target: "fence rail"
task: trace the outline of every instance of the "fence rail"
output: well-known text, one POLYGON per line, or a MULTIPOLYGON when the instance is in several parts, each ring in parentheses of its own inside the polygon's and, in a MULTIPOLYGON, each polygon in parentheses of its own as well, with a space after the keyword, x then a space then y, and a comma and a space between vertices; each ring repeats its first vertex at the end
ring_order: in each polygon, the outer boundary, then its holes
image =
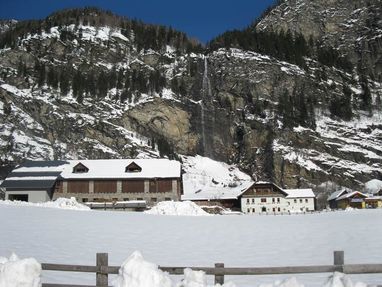
MULTIPOLYGON (((336 271, 348 274, 369 274, 382 273, 382 264, 344 264, 344 251, 334 251, 333 256, 333 265, 299 266, 275 267, 251 267, 247 268, 237 267, 225 267, 223 263, 215 263, 215 267, 167 267, 159 266, 159 269, 167 272, 172 275, 182 275, 185 268, 190 268, 193 270, 203 271, 208 275, 213 275, 215 278, 215 284, 224 284, 224 276, 229 275, 266 275, 289 274, 331 273, 336 271)), ((79 285, 59 284, 43 283, 41 287, 108 287, 108 274, 118 274, 120 266, 108 266, 108 253, 97 253, 96 258, 96 266, 76 265, 55 264, 45 263, 41 263, 43 271, 83 272, 96 274, 96 285, 79 285)), ((382 287, 381 284, 375 287, 382 287)))

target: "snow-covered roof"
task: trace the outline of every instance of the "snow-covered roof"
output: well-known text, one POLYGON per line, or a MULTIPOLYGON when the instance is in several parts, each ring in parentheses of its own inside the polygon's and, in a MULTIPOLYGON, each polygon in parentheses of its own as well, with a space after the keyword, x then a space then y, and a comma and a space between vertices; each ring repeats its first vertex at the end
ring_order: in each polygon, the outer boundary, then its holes
POLYGON ((286 197, 287 198, 315 198, 315 194, 314 194, 312 189, 284 189, 282 190, 288 194, 286 197))
POLYGON ((348 193, 350 192, 346 189, 340 189, 342 190, 338 190, 334 192, 328 197, 327 201, 330 201, 335 199, 341 196, 346 193, 348 193))
POLYGON ((1 187, 11 190, 12 189, 34 189, 38 190, 42 189, 46 190, 52 188, 57 178, 60 174, 64 167, 69 162, 63 161, 27 161, 19 166, 10 173, 1 185, 1 187))
POLYGON ((236 199, 244 192, 250 187, 252 186, 253 182, 249 181, 240 182, 237 186, 230 187, 228 186, 220 188, 211 186, 204 186, 192 193, 188 192, 181 196, 181 200, 193 200, 191 201, 200 200, 221 200, 236 199))
POLYGON ((181 165, 179 161, 164 159, 104 159, 102 160, 71 160, 67 166, 66 165, 60 176, 64 179, 84 179, 99 178, 106 179, 110 178, 131 179, 156 178, 177 178, 181 177, 181 165), (141 171, 137 172, 126 172, 126 167, 133 162, 141 168, 141 171), (88 172, 77 173, 73 173, 73 168, 79 164, 80 163, 88 168, 88 172))
POLYGON ((181 164, 177 161, 165 159, 108 159, 106 160, 80 160, 58 161, 28 161, 24 163, 11 172, 1 185, 1 187, 9 189, 23 189, 27 188, 42 189, 48 189, 54 186, 57 178, 72 179, 132 179, 155 178, 181 178, 181 164), (73 173, 73 168, 80 163, 87 167, 88 171, 80 173, 73 173), (126 172, 126 168, 133 162, 142 169, 138 172, 126 172))
POLYGON ((357 194, 358 194, 365 197, 365 198, 369 197, 367 195, 358 191, 352 191, 354 192, 347 193, 341 196, 336 199, 338 201, 343 199, 350 198, 357 194))

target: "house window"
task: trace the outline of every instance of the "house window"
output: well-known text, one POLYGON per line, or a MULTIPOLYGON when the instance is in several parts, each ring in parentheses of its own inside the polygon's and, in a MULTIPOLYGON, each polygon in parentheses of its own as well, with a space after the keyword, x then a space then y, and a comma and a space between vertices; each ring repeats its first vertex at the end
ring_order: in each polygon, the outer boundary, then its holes
POLYGON ((277 198, 277 203, 280 203, 280 198, 277 198))
POLYGON ((86 203, 84 202, 88 202, 88 198, 84 198, 83 197, 82 202, 86 203))
POLYGON ((143 198, 137 198, 137 200, 143 200, 143 198))
POLYGON ((305 202, 308 203, 308 199, 305 199, 305 202))
POLYGON ((303 199, 300 199, 300 203, 304 202, 303 201, 303 199))
POLYGON ((268 202, 267 201, 267 199, 265 198, 261 198, 261 202, 264 203, 268 202))
POLYGON ((171 201, 171 198, 166 197, 165 200, 166 201, 171 201))
POLYGON ((252 208, 252 212, 255 213, 255 208, 252 208))
POLYGON ((251 209, 249 207, 247 210, 247 213, 251 213, 251 209))
POLYGON ((272 212, 276 212, 276 208, 271 209, 274 211, 272 212))
POLYGON ((153 202, 157 202, 157 198, 153 198, 155 197, 151 198, 152 203, 153 202))
POLYGON ((297 199, 294 199, 294 203, 297 203, 297 199))
POLYGON ((275 203, 275 198, 272 198, 272 203, 275 203))
POLYGON ((73 173, 87 173, 89 170, 86 166, 81 163, 78 163, 77 165, 73 167, 73 173))
POLYGON ((249 204, 250 203, 250 199, 248 197, 247 199, 247 204, 249 204))
POLYGON ((129 201, 129 198, 125 198, 122 200, 126 201, 129 201))
POLYGON ((282 211, 281 210, 279 206, 278 208, 278 212, 282 211))
POLYGON ((134 162, 130 163, 125 169, 125 172, 141 172, 142 170, 142 168, 134 162))
POLYGON ((255 203, 255 199, 253 197, 252 202, 253 203, 255 203))

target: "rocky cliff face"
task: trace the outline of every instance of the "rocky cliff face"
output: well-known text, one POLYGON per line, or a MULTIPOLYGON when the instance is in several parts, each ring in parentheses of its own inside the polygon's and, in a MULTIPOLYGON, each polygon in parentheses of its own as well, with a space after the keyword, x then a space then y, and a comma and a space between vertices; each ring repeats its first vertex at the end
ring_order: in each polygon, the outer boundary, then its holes
MULTIPOLYGON (((362 63, 368 67, 374 76, 361 80, 356 68, 352 74, 332 67, 325 66, 310 58, 305 58, 304 68, 265 55, 233 48, 198 53, 186 50, 187 40, 182 38, 182 45, 168 44, 144 49, 136 27, 110 23, 93 25, 91 19, 86 18, 88 23, 52 23, 20 35, 12 46, 0 50, 1 81, 0 86, 0 157, 3 167, 17 163, 25 159, 151 157, 201 154, 221 161, 238 164, 243 170, 259 179, 273 179, 278 183, 287 187, 316 186, 328 181, 356 188, 369 179, 382 177, 382 135, 380 95, 382 88, 377 57, 381 50, 376 46, 376 52, 362 63), (341 99, 350 94, 351 117, 345 121, 338 118, 332 110, 334 99, 341 99), (366 93, 370 94, 370 102, 367 109, 360 106, 366 93)), ((302 0, 284 2, 259 23, 257 29, 297 29, 305 35, 324 40, 336 48, 344 33, 334 31, 351 18, 361 19, 369 5, 360 4, 344 16, 321 18, 317 4, 336 10, 343 1, 313 1, 312 6, 302 0), (304 8, 316 16, 300 17, 297 12, 304 8), (354 9, 362 9, 355 15, 354 9)), ((350 44, 342 43, 340 48, 363 59, 350 44)), ((364 45, 360 52, 367 53, 364 45)), ((361 20, 356 25, 364 26, 361 20)))
POLYGON ((381 19, 382 11, 382 4, 380 0, 353 0, 349 1, 339 0, 286 0, 270 12, 255 28, 260 31, 290 31, 293 33, 302 33, 308 42, 310 40, 318 41, 318 48, 327 46, 335 48, 342 54, 347 56, 355 66, 363 72, 367 72, 378 81, 381 81, 382 69, 382 56, 381 52, 382 42, 382 23, 381 19))

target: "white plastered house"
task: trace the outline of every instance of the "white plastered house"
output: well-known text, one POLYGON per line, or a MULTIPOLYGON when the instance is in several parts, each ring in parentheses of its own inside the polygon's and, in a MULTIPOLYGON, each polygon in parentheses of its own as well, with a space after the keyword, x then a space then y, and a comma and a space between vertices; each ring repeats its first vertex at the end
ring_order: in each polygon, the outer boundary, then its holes
POLYGON ((266 182, 258 182, 254 184, 241 195, 241 209, 243 213, 250 214, 255 214, 272 213, 276 214, 287 213, 293 213, 310 212, 315 210, 315 196, 312 189, 284 189, 272 183, 266 182))

